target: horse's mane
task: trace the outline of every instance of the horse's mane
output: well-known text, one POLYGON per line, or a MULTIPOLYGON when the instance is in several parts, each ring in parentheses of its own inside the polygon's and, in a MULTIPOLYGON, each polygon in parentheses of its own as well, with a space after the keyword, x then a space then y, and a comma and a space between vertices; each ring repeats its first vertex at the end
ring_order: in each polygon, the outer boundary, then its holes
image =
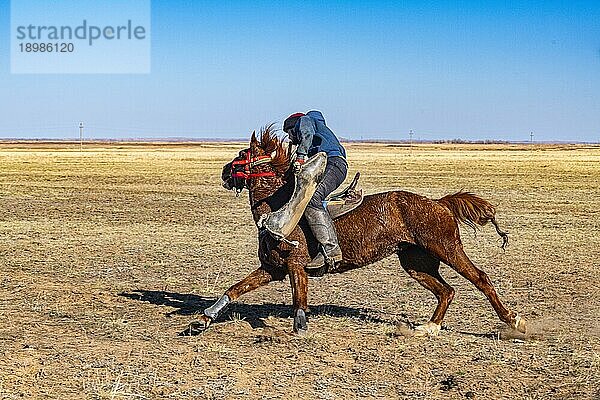
POLYGON ((289 169, 290 163, 290 157, 283 144, 283 139, 277 135, 277 130, 274 123, 272 123, 261 128, 259 132, 259 147, 268 155, 275 153, 272 157, 271 164, 275 171, 275 173, 283 175, 289 169))

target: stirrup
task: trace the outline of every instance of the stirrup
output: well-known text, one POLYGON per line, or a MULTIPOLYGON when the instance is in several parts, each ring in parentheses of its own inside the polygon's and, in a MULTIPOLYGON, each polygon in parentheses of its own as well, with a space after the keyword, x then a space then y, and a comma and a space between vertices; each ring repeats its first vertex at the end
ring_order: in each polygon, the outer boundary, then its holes
POLYGON ((327 261, 327 258, 322 254, 324 253, 319 252, 305 267, 305 269, 312 270, 317 270, 329 264, 327 261), (316 265, 318 260, 318 265, 316 265))
POLYGON ((320 245, 320 250, 318 254, 306 265, 306 269, 311 270, 317 270, 326 266, 328 271, 333 268, 335 264, 342 261, 343 257, 341 250, 338 245, 339 254, 331 256, 329 256, 322 245, 320 245), (314 265, 315 261, 319 261, 319 265, 317 266, 314 265))

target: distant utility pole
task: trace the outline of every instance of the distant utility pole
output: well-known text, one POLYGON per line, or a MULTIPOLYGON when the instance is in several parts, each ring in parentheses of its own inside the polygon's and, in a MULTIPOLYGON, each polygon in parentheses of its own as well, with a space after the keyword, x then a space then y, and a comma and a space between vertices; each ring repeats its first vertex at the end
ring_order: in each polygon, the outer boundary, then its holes
POLYGON ((411 148, 412 146, 412 138, 414 133, 412 129, 411 129, 409 133, 410 139, 410 141, 409 141, 411 148))
POLYGON ((534 134, 532 130, 530 133, 530 142, 533 143, 533 140, 534 134))
POLYGON ((84 126, 82 121, 81 123, 80 121, 79 125, 79 129, 80 147, 80 151, 82 151, 83 133, 84 126))

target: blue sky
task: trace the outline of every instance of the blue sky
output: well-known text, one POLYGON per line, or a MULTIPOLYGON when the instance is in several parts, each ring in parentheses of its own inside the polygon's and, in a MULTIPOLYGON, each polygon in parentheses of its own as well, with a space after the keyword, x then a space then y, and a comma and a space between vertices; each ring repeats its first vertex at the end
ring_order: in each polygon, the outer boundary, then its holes
POLYGON ((408 131, 414 130, 416 140, 465 139, 528 140, 532 130, 536 140, 600 141, 600 1, 457 2, 247 1, 153 1, 152 6, 152 62, 150 74, 26 75, 10 74, 10 9, 8 0, 0 0, 0 137, 77 137, 76 125, 81 119, 89 127, 85 133, 92 137, 156 137, 245 138, 254 129, 271 121, 280 122, 290 113, 318 109, 324 112, 329 126, 343 138, 408 139, 408 131))

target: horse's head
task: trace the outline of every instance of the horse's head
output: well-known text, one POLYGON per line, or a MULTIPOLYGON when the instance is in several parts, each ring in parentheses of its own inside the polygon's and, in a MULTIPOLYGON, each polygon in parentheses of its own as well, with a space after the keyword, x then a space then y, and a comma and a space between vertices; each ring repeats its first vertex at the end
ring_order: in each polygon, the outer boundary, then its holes
POLYGON ((239 152, 238 156, 224 166, 222 170, 222 174, 223 186, 229 190, 234 190, 239 194, 244 188, 248 188, 251 181, 257 179, 271 177, 283 176, 289 168, 289 156, 283 147, 282 140, 278 138, 275 132, 274 125, 270 124, 259 131, 260 141, 257 137, 256 132, 253 132, 250 142, 250 147, 239 152))

